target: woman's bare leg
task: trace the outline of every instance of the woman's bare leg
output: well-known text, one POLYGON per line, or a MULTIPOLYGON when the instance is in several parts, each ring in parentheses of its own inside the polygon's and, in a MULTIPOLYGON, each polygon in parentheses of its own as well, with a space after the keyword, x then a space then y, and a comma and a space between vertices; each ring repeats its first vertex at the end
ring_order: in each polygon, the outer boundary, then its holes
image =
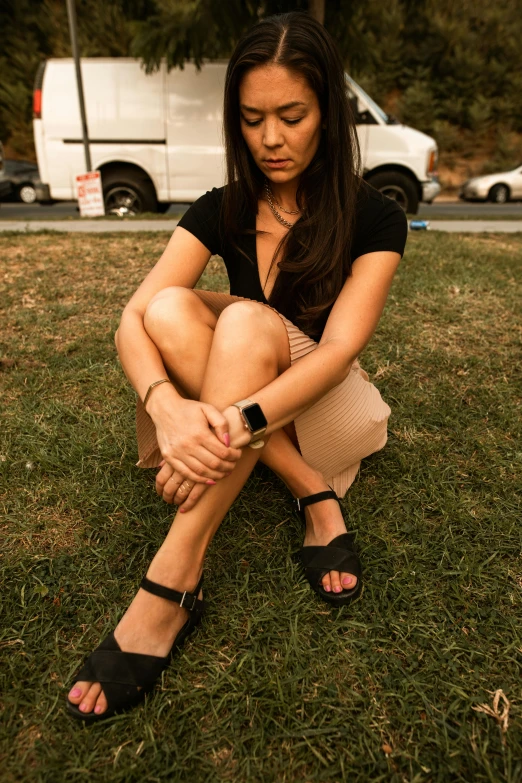
MULTIPOLYGON (((174 380, 180 392, 193 399, 200 399, 202 388, 215 329, 217 318, 195 293, 189 289, 169 288, 159 293, 149 307, 145 321, 147 331, 160 350, 167 369, 174 380)), ((308 465, 296 447, 297 438, 292 424, 274 433, 261 453, 259 459, 278 475, 295 497, 302 497, 329 489, 322 475, 308 465)), ((333 500, 307 507, 305 513, 307 526, 304 543, 308 545, 325 545, 338 535, 347 531, 337 503, 333 500)), ((323 578, 322 583, 326 590, 340 592, 343 587, 350 589, 356 585, 356 578, 351 574, 332 571, 323 578)))
MULTIPOLYGON (((216 325, 210 312, 194 323, 185 311, 183 320, 188 332, 184 341, 178 329, 170 348, 164 344, 167 331, 156 317, 157 341, 168 370, 185 388, 188 394, 222 408, 264 386, 288 367, 290 362, 287 335, 281 320, 272 311, 249 303, 239 303, 216 325), (264 335, 264 341, 255 340, 261 331, 264 335)), ((165 541, 151 563, 148 574, 152 580, 176 589, 192 591, 198 583, 206 550, 222 520, 243 486, 262 451, 264 461, 277 472, 297 497, 326 489, 324 479, 309 467, 283 431, 274 433, 263 450, 245 449, 232 474, 207 491, 192 510, 176 515, 165 541)), ((169 652, 175 637, 187 618, 187 612, 175 604, 140 590, 114 632, 122 650, 163 656, 169 652)), ((327 501, 306 511, 321 510, 314 515, 308 515, 305 544, 325 544, 345 529, 335 501, 327 501)), ((103 713, 108 706, 99 683, 77 682, 68 697, 85 712, 103 713)), ((335 571, 324 579, 338 580, 340 575, 335 571)), ((148 329, 154 328, 150 318, 148 329)))
MULTIPOLYGON (((270 382, 290 364, 289 352, 285 329, 279 318, 261 306, 238 303, 225 311, 216 327, 200 397, 222 409, 270 382), (254 339, 261 332, 265 335, 262 341, 254 339)), ((231 475, 221 480, 200 498, 196 506, 183 514, 178 513, 164 542, 151 564, 147 574, 151 579, 173 589, 194 591, 202 571, 205 552, 219 525, 250 474, 259 456, 259 451, 245 448, 231 475)), ((115 636, 123 651, 163 656, 170 650, 175 637, 187 618, 187 611, 178 605, 140 590, 115 630, 115 636)), ((80 682, 75 684, 69 695, 71 702, 79 705, 82 712, 102 714, 108 705, 99 683, 80 682)))
MULTIPOLYGON (((147 312, 145 323, 148 333, 160 350, 167 369, 177 385, 179 391, 192 399, 200 399, 201 392, 215 329, 217 318, 194 292, 188 289, 172 288, 160 292, 151 303, 147 312)), ((278 475, 295 497, 302 497, 329 489, 322 474, 310 467, 296 448, 297 440, 294 427, 291 423, 285 429, 274 433, 261 453, 259 459, 278 475)), ((338 505, 334 500, 305 508, 306 526, 304 544, 309 545, 324 545, 347 530, 338 505)), ((322 582, 325 589, 340 592, 343 587, 350 589, 355 586, 356 578, 351 574, 332 571, 323 578, 322 582)))

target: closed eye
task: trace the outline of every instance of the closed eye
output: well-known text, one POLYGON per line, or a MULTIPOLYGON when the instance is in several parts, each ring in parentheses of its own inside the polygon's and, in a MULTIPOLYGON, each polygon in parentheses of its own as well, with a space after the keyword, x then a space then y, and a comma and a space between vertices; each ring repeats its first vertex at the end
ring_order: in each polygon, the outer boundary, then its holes
MULTIPOLYGON (((252 127, 256 127, 261 123, 262 119, 256 120, 248 120, 243 117, 243 120, 247 126, 252 127)), ((295 125, 301 122, 303 118, 292 119, 288 119, 282 118, 285 123, 289 125, 295 125)))

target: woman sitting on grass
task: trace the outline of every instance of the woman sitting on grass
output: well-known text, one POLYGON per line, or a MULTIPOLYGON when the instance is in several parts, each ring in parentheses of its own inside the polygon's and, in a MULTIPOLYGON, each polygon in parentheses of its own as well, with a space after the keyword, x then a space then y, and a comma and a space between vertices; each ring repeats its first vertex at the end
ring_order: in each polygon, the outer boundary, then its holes
POLYGON ((211 540, 259 459, 281 478, 295 498, 305 529, 300 558, 311 587, 322 599, 337 607, 351 602, 361 591, 361 567, 338 502, 357 475, 361 459, 385 446, 389 409, 356 360, 377 326, 406 241, 407 223, 402 208, 361 180, 358 141, 346 91, 343 64, 327 31, 305 13, 288 13, 263 20, 243 37, 230 60, 225 83, 224 122, 228 184, 203 195, 183 216, 164 253, 125 308, 116 337, 118 353, 126 375, 139 396, 137 417, 140 467, 160 467, 156 480, 158 495, 179 507, 168 535, 153 560, 137 594, 115 631, 89 656, 68 696, 68 708, 77 719, 98 721, 137 704, 153 686, 172 656, 199 621, 204 608, 201 586, 205 554, 211 540), (193 290, 213 253, 223 256, 230 282, 230 294, 193 290))

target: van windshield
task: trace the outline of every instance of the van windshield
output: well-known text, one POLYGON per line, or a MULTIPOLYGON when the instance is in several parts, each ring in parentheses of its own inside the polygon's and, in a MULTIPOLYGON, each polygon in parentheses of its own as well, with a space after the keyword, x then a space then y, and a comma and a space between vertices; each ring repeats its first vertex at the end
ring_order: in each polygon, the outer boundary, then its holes
POLYGON ((360 94, 377 115, 387 124, 393 124, 393 119, 387 115, 375 101, 346 73, 345 74, 346 80, 355 92, 360 94))

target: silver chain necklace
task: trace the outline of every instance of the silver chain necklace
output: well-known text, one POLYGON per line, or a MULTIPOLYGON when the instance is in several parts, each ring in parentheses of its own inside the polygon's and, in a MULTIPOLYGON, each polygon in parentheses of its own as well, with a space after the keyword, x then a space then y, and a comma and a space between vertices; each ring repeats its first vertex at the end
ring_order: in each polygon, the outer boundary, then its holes
MULTIPOLYGON (((277 210, 274 204, 275 198, 271 190, 268 180, 265 180, 265 190, 268 203, 271 210, 273 214, 280 223, 289 228, 293 228, 293 223, 286 220, 277 210)), ((285 210, 278 204, 279 207, 289 214, 299 214, 300 210, 296 211, 291 211, 285 210)))
POLYGON ((296 215, 301 213, 300 208, 294 211, 285 209, 277 200, 270 187, 269 181, 266 177, 265 183, 268 187, 271 196, 274 203, 277 207, 279 209, 287 214, 296 215))

